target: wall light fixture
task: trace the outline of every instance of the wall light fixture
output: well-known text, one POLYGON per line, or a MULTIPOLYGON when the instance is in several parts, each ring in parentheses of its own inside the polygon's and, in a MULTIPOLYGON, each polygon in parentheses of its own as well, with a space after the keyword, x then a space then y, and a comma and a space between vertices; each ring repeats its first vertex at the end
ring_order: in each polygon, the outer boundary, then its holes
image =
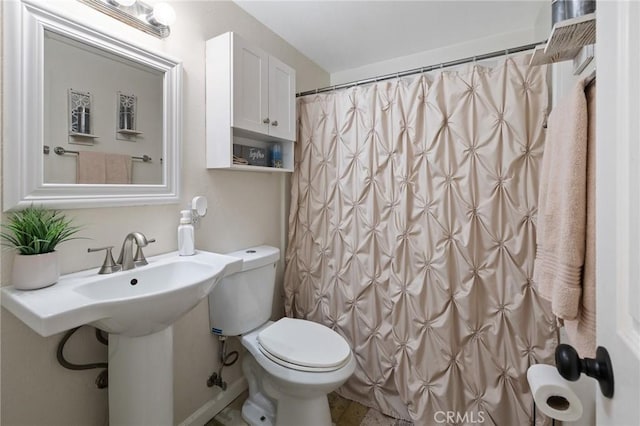
POLYGON ((78 0, 78 1, 127 24, 142 31, 146 32, 159 38, 165 38, 169 36, 170 32, 170 26, 176 21, 176 14, 172 6, 165 2, 161 2, 151 6, 140 0, 78 0))

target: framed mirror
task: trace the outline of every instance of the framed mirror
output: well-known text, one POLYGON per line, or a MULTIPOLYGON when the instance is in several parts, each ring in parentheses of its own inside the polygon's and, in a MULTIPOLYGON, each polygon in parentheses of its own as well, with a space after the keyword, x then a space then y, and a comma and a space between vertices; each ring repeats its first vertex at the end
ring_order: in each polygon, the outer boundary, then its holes
POLYGON ((33 204, 56 208, 92 207, 171 203, 179 200, 181 121, 181 89, 182 67, 180 61, 135 46, 92 28, 51 12, 38 4, 23 0, 5 3, 3 18, 4 77, 3 82, 3 170, 3 211, 18 209, 33 204))

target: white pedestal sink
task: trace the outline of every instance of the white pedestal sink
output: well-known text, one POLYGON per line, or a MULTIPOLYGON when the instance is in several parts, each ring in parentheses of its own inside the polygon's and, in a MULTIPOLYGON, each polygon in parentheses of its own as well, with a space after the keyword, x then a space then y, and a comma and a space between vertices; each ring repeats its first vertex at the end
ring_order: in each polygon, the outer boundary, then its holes
POLYGON ((173 340, 172 325, 158 332, 149 335, 134 337, 113 334, 109 336, 109 418, 110 425, 149 425, 169 426, 173 425, 173 340))
POLYGON ((62 276, 56 285, 43 289, 30 291, 19 291, 10 286, 2 288, 2 305, 44 338, 84 324, 90 324, 109 333, 109 412, 111 425, 173 425, 173 345, 172 324, 206 297, 224 276, 240 271, 242 259, 197 250, 195 256, 181 257, 175 252, 148 258, 149 265, 108 275, 97 275, 98 268, 62 276))

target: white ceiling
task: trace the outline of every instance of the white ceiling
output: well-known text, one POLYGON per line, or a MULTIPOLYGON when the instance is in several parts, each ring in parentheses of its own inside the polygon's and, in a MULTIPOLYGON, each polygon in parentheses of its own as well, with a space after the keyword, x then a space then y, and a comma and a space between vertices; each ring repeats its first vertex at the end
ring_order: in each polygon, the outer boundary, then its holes
POLYGON ((439 1, 316 1, 267 1, 234 0, 234 2, 331 74, 390 59, 503 33, 508 33, 532 28, 542 8, 550 8, 550 0, 540 1, 463 1, 459 0, 439 1))

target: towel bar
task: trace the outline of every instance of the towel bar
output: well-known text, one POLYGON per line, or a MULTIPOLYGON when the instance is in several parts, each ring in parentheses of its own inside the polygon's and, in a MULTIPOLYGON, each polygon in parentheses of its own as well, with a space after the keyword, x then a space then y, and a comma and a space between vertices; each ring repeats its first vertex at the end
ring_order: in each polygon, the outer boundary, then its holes
MULTIPOLYGON (((77 155, 79 154, 79 151, 69 150, 59 146, 54 147, 54 152, 58 155, 72 154, 77 155)), ((132 156, 131 158, 135 160, 140 160, 144 162, 152 162, 152 158, 146 154, 141 156, 132 156)), ((49 154, 51 148, 46 144, 43 149, 43 154, 49 154)))

